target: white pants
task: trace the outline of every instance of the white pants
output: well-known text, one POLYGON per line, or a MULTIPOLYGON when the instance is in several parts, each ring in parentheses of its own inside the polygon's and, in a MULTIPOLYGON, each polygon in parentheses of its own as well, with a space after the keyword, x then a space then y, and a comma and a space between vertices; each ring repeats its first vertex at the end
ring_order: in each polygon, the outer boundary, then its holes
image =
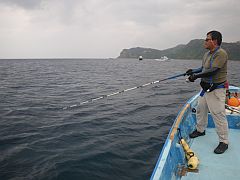
POLYGON ((221 89, 216 89, 211 92, 206 92, 203 97, 199 97, 198 103, 196 116, 197 118, 197 123, 196 127, 197 131, 202 132, 206 129, 208 122, 208 112, 210 111, 211 114, 216 128, 216 131, 219 137, 219 142, 223 142, 227 144, 229 143, 228 140, 228 124, 226 116, 225 107, 226 89, 224 88, 219 88, 221 89))

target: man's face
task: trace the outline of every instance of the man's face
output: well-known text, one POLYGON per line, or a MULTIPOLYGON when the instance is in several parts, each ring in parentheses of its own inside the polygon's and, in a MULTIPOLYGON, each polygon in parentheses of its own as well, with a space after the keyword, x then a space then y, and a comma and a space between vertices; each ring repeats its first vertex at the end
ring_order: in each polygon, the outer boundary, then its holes
POLYGON ((213 45, 213 41, 211 35, 210 34, 208 35, 207 36, 205 40, 204 45, 205 49, 207 49, 211 50, 212 49, 214 44, 213 45))

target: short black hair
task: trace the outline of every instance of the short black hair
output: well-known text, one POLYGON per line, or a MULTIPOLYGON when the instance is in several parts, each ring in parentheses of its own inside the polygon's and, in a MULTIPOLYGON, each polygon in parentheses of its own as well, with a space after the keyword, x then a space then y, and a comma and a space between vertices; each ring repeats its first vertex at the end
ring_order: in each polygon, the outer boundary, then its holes
POLYGON ((209 32, 208 31, 207 35, 211 35, 212 39, 213 40, 217 40, 217 44, 220 46, 222 42, 222 34, 219 32, 214 30, 209 32))

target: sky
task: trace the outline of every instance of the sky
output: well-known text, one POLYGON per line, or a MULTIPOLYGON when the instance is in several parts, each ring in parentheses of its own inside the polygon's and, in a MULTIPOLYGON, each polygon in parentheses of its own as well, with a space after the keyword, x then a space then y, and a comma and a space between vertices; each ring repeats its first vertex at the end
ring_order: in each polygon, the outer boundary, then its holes
POLYGON ((201 39, 205 38, 207 32, 211 30, 217 30, 223 33, 223 42, 235 42, 240 40, 240 0, 0 0, 0 59, 11 58, 113 58, 118 57, 122 49, 136 47, 152 48, 161 50, 173 47, 180 44, 186 44, 193 39, 201 39))

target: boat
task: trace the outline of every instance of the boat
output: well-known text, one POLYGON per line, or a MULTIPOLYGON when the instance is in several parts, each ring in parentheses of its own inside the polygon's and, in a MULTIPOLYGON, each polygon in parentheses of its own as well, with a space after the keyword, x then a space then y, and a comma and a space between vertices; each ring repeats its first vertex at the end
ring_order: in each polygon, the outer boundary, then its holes
POLYGON ((138 59, 140 60, 143 60, 143 57, 141 56, 140 55, 138 59))
POLYGON ((166 56, 162 56, 160 60, 165 61, 170 59, 166 56))
MULTIPOLYGON (((229 141, 230 141, 228 150, 222 154, 215 154, 213 151, 218 144, 218 137, 214 127, 213 120, 210 113, 208 116, 208 126, 206 130, 206 134, 207 135, 192 139, 189 138, 189 134, 195 129, 196 119, 196 109, 199 93, 189 99, 180 111, 173 124, 158 159, 150 179, 153 180, 168 180, 177 179, 189 180, 224 179, 235 180, 240 179, 239 169, 240 165, 240 158, 239 154, 240 150, 240 145, 239 141, 240 133, 240 106, 236 107, 230 106, 226 104, 226 113, 229 126, 229 141), (189 158, 191 156, 187 156, 186 149, 190 149, 192 153, 191 157, 195 157, 195 162, 191 165, 189 158), (183 144, 181 140, 183 140, 183 144)), ((229 96, 240 97, 240 87, 229 86, 229 96)))
POLYGON ((169 61, 170 60, 167 56, 163 56, 159 59, 153 59, 156 61, 161 61, 161 62, 165 61, 169 61))

